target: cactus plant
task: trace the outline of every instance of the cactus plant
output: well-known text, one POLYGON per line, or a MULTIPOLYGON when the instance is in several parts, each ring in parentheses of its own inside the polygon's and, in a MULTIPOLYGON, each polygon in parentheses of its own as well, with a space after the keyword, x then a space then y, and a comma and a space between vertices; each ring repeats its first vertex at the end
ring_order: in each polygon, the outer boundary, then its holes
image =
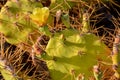
MULTIPOLYGON (((30 15, 33 15, 30 13, 32 13, 34 8, 38 8, 39 6, 40 10, 42 8, 42 4, 37 2, 34 0, 9 0, 1 10, 0 15, 0 32, 4 34, 5 38, 8 43, 16 45, 22 43, 29 43, 29 38, 28 38, 31 32, 34 32, 38 30, 39 26, 34 23, 33 19, 31 19, 30 15)), ((8 49, 5 49, 6 51, 8 50, 8 52, 3 52, 0 55, 9 55, 9 59, 11 59, 12 60, 7 60, 8 58, 8 56, 4 56, 8 63, 11 64, 10 66, 10 68, 12 64, 13 67, 14 65, 15 73, 15 74, 11 72, 5 68, 3 67, 7 65, 0 62, 2 66, 0 67, 0 71, 5 80, 18 80, 18 75, 20 75, 20 79, 30 79, 31 75, 32 77, 32 80, 41 79, 43 78, 43 77, 41 78, 42 72, 44 72, 44 70, 44 68, 42 68, 43 71, 41 71, 39 77, 40 75, 40 78, 36 76, 37 77, 33 76, 36 74, 36 70, 35 72, 36 69, 38 74, 41 66, 38 64, 42 64, 40 60, 36 66, 33 66, 33 65, 32 61, 27 61, 27 59, 30 59, 29 55, 30 53, 23 50, 22 52, 19 52, 19 49, 18 52, 15 50, 11 50, 8 46, 8 49), (19 57, 18 60, 14 61, 14 59, 12 59, 17 57, 19 57), (26 63, 23 59, 25 57, 26 59, 26 63), (27 54, 27 58, 26 56, 27 54), (39 70, 37 70, 38 68, 39 70), (31 74, 32 71, 32 75, 31 74), (18 53, 20 54, 17 54, 18 53)), ((48 74, 46 71, 44 77, 45 80, 48 79, 45 75, 49 75, 48 74)), ((43 63, 42 66, 43 66, 44 62, 42 62, 43 63)), ((21 51, 23 49, 22 47, 21 51)))
MULTIPOLYGON (((46 62, 49 69, 52 80, 59 80, 57 79, 64 80, 73 80, 78 79, 85 80, 89 78, 93 72, 92 71, 92 67, 98 63, 96 62, 107 62, 111 60, 105 57, 107 57, 107 53, 110 53, 110 51, 106 46, 104 43, 102 43, 98 37, 90 32, 89 14, 88 16, 85 12, 85 14, 83 14, 82 26, 82 30, 80 31, 71 28, 70 23, 69 14, 62 15, 64 14, 60 13, 59 17, 61 17, 62 23, 68 28, 64 30, 59 32, 54 33, 50 33, 49 26, 51 27, 47 22, 51 16, 50 12, 54 12, 54 8, 56 12, 60 9, 65 10, 70 9, 72 5, 73 7, 75 4, 71 2, 73 1, 59 0, 52 0, 50 5, 48 9, 48 7, 43 7, 41 3, 38 4, 35 0, 11 0, 6 3, 6 4, 2 9, 0 15, 0 32, 1 32, 5 35, 7 42, 11 43, 12 44, 17 44, 23 42, 28 42, 28 38, 30 33, 36 31, 44 35, 49 36, 50 39, 44 50, 39 48, 42 46, 36 43, 33 46, 33 50, 35 50, 36 54, 36 56, 32 55, 33 59, 37 57, 38 59, 43 60, 46 62), (58 5, 59 6, 55 7, 57 3, 58 5), (60 5, 64 4, 63 5, 63 6, 60 5), (41 54, 38 53, 40 52, 41 54)), ((97 75, 96 79, 97 79, 99 75, 97 75)), ((101 78, 101 74, 100 76, 99 80, 101 78)), ((60 18, 58 18, 58 22, 60 18)), ((39 39, 37 42, 39 43, 39 39)), ((1 73, 3 73, 2 71, 1 69, 1 73)), ((14 78, 11 74, 10 77, 12 76, 14 78)), ((2 67, 1 68, 4 70, 2 67)))
MULTIPOLYGON (((97 64, 98 61, 106 61, 111 60, 109 59, 107 60, 106 55, 106 53, 109 53, 109 49, 100 41, 98 37, 91 33, 88 33, 89 29, 88 26, 89 28, 88 20, 84 20, 83 23, 83 28, 82 32, 72 29, 69 28, 60 32, 55 33, 53 36, 50 36, 50 39, 44 53, 41 53, 43 60, 45 60, 47 63, 48 68, 49 68, 52 79, 55 80, 59 79, 62 80, 75 80, 79 74, 84 74, 85 79, 88 79, 91 75, 92 71, 89 70, 91 70, 93 65, 97 64), (55 74, 57 75, 54 75, 55 74)), ((82 17, 85 19, 86 19, 87 16, 82 17)), ((37 56, 39 57, 39 53, 37 56)))
POLYGON ((4 33, 5 37, 6 35, 6 39, 9 43, 13 44, 17 44, 21 42, 27 42, 29 33, 37 29, 38 28, 31 20, 29 16, 30 12, 32 12, 32 9, 36 7, 41 7, 41 4, 36 4, 38 3, 34 1, 34 3, 26 0, 19 0, 21 1, 14 0, 10 0, 12 1, 7 1, 6 5, 1 9, 0 18, 0 23, 1 21, 0 28, 0 32, 4 33))
POLYGON ((97 58, 104 60, 106 59, 105 57, 106 49, 104 44, 100 42, 98 38, 95 35, 91 34, 86 34, 80 35, 80 33, 78 31, 69 29, 71 30, 67 30, 60 32, 62 33, 58 33, 51 38, 47 46, 45 51, 47 56, 50 56, 49 60, 46 60, 49 69, 50 69, 53 80, 57 80, 59 77, 59 79, 64 78, 63 80, 69 80, 72 78, 69 76, 76 76, 80 74, 80 73, 85 74, 85 78, 88 78, 92 72, 88 70, 97 63, 97 58), (71 72, 69 72, 73 70, 76 72, 73 75, 71 72), (57 75, 54 75, 55 74, 57 75))

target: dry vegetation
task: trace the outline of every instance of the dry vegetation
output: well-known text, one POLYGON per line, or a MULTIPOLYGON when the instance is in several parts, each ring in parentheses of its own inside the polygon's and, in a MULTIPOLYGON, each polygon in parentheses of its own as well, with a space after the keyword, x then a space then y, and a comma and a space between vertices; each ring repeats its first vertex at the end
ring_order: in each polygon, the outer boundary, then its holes
MULTIPOLYGON (((80 21, 82 14, 78 14, 85 12, 80 8, 82 7, 86 8, 86 12, 91 13, 89 17, 90 17, 91 27, 91 32, 95 34, 100 37, 100 38, 112 51, 112 47, 114 40, 115 36, 120 25, 120 4, 119 6, 120 0, 119 3, 116 3, 110 0, 110 1, 105 4, 106 3, 103 3, 99 0, 95 0, 88 2, 83 2, 80 0, 76 3, 81 3, 81 5, 78 5, 74 7, 70 10, 69 11, 70 18, 71 22, 71 27, 76 29, 81 30, 81 25, 80 21)), ((32 62, 30 51, 28 51, 32 48, 30 46, 25 44, 21 44, 23 47, 23 45, 26 46, 26 50, 22 51, 24 50, 20 47, 16 48, 16 46, 12 45, 9 44, 5 42, 4 37, 1 33, 1 43, 2 47, 1 51, 1 55, 2 59, 5 59, 9 61, 5 63, 8 65, 13 64, 13 66, 12 66, 15 72, 24 71, 24 75, 29 75, 32 77, 37 77, 38 80, 48 80, 50 79, 48 70, 44 62, 39 60, 35 59, 35 62, 37 62, 37 66, 33 65, 33 60, 32 62), (38 76, 39 72, 41 75, 38 76), (2 45, 3 44, 4 42, 4 45, 2 45), (15 56, 18 55, 20 56, 15 56)), ((114 72, 112 69, 112 66, 110 65, 107 66, 101 63, 99 64, 100 68, 104 73, 103 72, 104 76, 103 74, 102 80, 118 80, 113 76, 114 72)), ((66 27, 61 23, 61 21, 60 19, 57 23, 55 19, 55 24, 53 28, 51 28, 51 31, 57 31, 62 30, 66 27)), ((43 6, 49 6, 50 0, 44 0, 41 2, 45 5, 43 6), (49 3, 47 2, 49 1, 49 3)), ((5 3, 7 1, 3 0, 1 1, 0 2, 0 7, 2 7, 5 3)), ((0 78, 1 78, 0 80, 2 80, 2 75, 0 78)), ((89 79, 92 80, 94 80, 94 78, 89 79)), ((76 0, 72 0, 74 1, 76 0)), ((13 75, 15 75, 14 73, 13 75)))

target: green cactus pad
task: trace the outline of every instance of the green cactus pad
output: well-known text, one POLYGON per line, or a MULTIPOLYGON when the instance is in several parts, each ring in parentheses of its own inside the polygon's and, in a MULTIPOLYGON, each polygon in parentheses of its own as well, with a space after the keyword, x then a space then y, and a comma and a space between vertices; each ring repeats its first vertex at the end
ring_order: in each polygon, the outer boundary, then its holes
POLYGON ((34 30, 38 30, 38 26, 34 24, 34 22, 30 19, 29 15, 31 14, 29 13, 33 11, 33 8, 38 7, 42 7, 42 5, 41 4, 37 4, 37 2, 34 2, 34 5, 32 1, 24 0, 18 0, 20 1, 14 0, 10 0, 9 2, 8 0, 4 7, 2 7, 0 14, 0 32, 1 32, 5 35, 7 42, 8 42, 12 44, 16 44, 22 42, 27 42, 29 34, 30 33, 34 31, 34 30))
POLYGON ((106 46, 100 41, 98 37, 97 37, 93 34, 89 33, 81 34, 76 30, 71 29, 67 29, 59 33, 57 33, 50 39, 46 48, 47 55, 52 57, 52 59, 46 60, 47 62, 47 64, 51 72, 51 77, 52 75, 53 80, 58 80, 59 77, 59 80, 74 80, 76 79, 72 79, 75 74, 75 78, 76 77, 80 74, 85 74, 86 79, 87 78, 92 75, 92 69, 93 65, 97 64, 98 59, 102 61, 106 61, 107 58, 106 53, 106 46), (73 75, 71 72, 72 70, 76 72, 73 75))

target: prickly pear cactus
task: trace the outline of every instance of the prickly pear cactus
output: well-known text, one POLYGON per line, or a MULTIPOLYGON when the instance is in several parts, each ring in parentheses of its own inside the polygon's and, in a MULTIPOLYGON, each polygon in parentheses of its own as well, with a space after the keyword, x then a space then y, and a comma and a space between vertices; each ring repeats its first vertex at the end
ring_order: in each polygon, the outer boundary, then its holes
MULTIPOLYGON (((109 61, 111 60, 106 58, 107 57, 106 54, 110 52, 109 51, 105 45, 100 41, 98 37, 88 31, 89 27, 89 24, 85 22, 87 21, 87 17, 83 18, 83 26, 84 26, 81 32, 73 29, 71 29, 70 25, 69 21, 70 23, 69 15, 62 15, 62 21, 67 28, 70 28, 59 32, 58 32, 52 35, 53 34, 49 32, 48 27, 43 27, 40 29, 39 27, 45 25, 43 26, 47 25, 46 22, 47 18, 49 15, 49 9, 46 7, 42 8, 42 6, 39 2, 39 4, 33 0, 9 0, 6 4, 2 9, 0 13, 0 32, 1 32, 5 35, 7 42, 11 43, 12 44, 16 44, 22 42, 27 42, 29 33, 30 33, 36 30, 40 30, 44 32, 45 29, 45 34, 50 37, 50 39, 45 49, 46 54, 41 54, 41 56, 46 62, 49 69, 52 80, 74 80, 78 78, 80 74, 81 75, 86 79, 93 75, 92 73, 93 66, 97 64, 97 62, 102 61, 100 62, 109 61), (46 15, 41 15, 44 14, 46 15), (31 13, 32 11, 32 15, 31 13), (47 11, 47 15, 46 13, 47 11)), ((65 7, 61 7, 62 4, 65 3, 63 6, 67 6, 67 9, 70 9, 74 4, 73 5, 70 1, 69 3, 64 0, 59 1, 57 0, 52 0, 50 7, 50 9, 59 4, 60 5, 59 9, 65 7)), ((57 8, 56 11, 58 11, 57 8)), ((39 57, 38 54, 37 57, 39 57)))
POLYGON ((7 1, 6 5, 1 9, 0 16, 0 32, 1 32, 5 35, 7 42, 11 43, 12 44, 16 44, 22 42, 27 42, 28 37, 29 33, 37 29, 39 27, 37 26, 36 26, 30 18, 29 16, 31 12, 32 12, 34 8, 38 7, 40 8, 43 6, 39 3, 38 5, 38 3, 34 1, 22 0, 10 0, 8 1, 7 1))
POLYGON ((42 54, 44 55, 41 57, 45 58, 49 69, 51 73, 51 75, 53 79, 54 80, 60 79, 61 80, 75 80, 79 74, 83 74, 86 79, 88 79, 88 77, 93 75, 92 73, 93 65, 97 64, 98 61, 107 61, 106 54, 107 53, 108 53, 106 49, 107 49, 105 45, 99 40, 99 38, 94 35, 90 33, 81 33, 76 30, 71 29, 67 29, 65 30, 55 34, 50 39, 46 48, 46 54, 42 54))

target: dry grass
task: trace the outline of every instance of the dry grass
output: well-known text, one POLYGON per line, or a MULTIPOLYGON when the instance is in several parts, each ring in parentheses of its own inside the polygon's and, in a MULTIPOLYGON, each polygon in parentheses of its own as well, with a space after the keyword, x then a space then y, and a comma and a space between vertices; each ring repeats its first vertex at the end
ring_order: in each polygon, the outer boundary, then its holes
POLYGON ((34 62, 37 64, 35 66, 34 64, 31 56, 31 52, 28 52, 31 50, 28 50, 32 48, 31 47, 27 48, 29 47, 25 45, 24 44, 24 50, 23 48, 18 46, 18 47, 14 45, 12 45, 8 43, 4 40, 4 37, 1 33, 0 39, 1 37, 1 47, 0 58, 2 58, 2 60, 6 60, 8 62, 4 63, 11 68, 12 68, 12 71, 13 75, 18 75, 14 77, 24 78, 23 79, 28 76, 32 79, 43 80, 49 80, 50 78, 48 69, 45 62, 41 60, 38 60, 36 57, 34 62), (21 73, 22 71, 22 75, 21 73), (25 47, 26 46, 26 49, 25 47))

